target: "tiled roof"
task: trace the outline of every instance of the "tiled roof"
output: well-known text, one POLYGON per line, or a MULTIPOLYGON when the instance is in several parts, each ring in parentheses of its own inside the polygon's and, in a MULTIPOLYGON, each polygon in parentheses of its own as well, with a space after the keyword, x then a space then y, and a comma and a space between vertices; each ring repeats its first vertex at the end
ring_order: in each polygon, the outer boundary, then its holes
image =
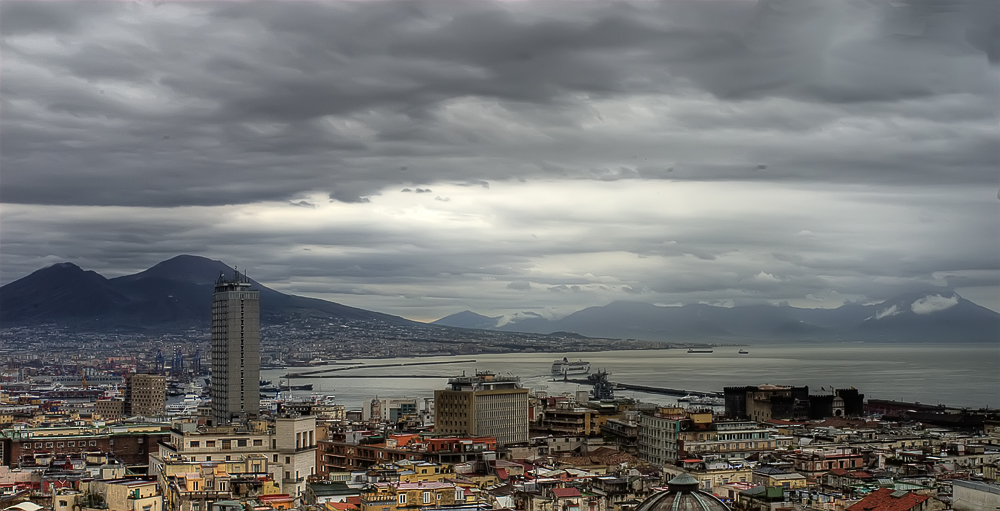
POLYGON ((925 495, 920 495, 909 492, 898 492, 888 488, 882 488, 870 494, 860 501, 849 507, 846 511, 909 511, 932 497, 925 495))
POLYGON ((576 488, 557 488, 552 490, 554 495, 558 498, 580 497, 581 495, 580 491, 576 488))

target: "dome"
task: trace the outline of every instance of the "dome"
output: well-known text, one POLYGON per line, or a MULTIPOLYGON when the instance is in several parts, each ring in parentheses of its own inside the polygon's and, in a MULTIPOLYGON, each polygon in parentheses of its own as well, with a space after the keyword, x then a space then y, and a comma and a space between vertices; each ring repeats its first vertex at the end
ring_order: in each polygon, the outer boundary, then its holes
POLYGON ((636 511, 732 511, 729 507, 712 494, 698 489, 699 481, 689 474, 681 474, 668 481, 668 489, 652 495, 636 508, 636 511))

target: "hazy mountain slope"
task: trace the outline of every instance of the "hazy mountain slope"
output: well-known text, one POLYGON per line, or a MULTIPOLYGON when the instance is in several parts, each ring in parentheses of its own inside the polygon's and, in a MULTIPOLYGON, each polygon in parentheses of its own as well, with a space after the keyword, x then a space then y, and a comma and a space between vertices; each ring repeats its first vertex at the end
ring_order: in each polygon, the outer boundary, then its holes
MULTIPOLYGON (((234 271, 224 263, 198 256, 182 255, 162 262, 136 274, 109 279, 91 271, 85 271, 70 263, 63 263, 44 268, 0 288, 0 321, 4 326, 38 324, 51 322, 85 326, 94 330, 143 329, 176 330, 207 325, 210 321, 211 299, 215 282, 222 273, 232 275, 234 271)), ((288 295, 268 288, 250 279, 261 294, 261 314, 263 323, 282 323, 294 317, 311 316, 362 321, 375 321, 396 324, 417 324, 406 319, 317 299, 288 295)))

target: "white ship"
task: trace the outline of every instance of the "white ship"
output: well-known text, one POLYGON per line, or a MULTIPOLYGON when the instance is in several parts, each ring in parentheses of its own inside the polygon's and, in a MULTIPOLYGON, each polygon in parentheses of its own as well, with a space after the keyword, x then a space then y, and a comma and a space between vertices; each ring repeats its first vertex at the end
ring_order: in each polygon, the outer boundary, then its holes
POLYGON ((551 368, 551 374, 555 376, 588 374, 591 369, 590 363, 585 361, 579 360, 575 362, 571 362, 566 358, 554 361, 551 368))
POLYGON ((169 416, 190 416, 197 415, 198 406, 204 402, 198 394, 187 394, 182 402, 173 403, 166 406, 166 414, 169 416))

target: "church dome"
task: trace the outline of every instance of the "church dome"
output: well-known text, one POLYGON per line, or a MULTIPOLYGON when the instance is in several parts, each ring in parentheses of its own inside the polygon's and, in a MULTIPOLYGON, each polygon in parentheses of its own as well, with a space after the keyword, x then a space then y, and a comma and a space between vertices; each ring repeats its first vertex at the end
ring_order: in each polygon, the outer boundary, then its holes
POLYGON ((699 485, 698 480, 688 474, 681 474, 668 481, 668 489, 652 495, 636 508, 636 511, 732 511, 729 507, 715 496, 710 493, 698 489, 699 485))

